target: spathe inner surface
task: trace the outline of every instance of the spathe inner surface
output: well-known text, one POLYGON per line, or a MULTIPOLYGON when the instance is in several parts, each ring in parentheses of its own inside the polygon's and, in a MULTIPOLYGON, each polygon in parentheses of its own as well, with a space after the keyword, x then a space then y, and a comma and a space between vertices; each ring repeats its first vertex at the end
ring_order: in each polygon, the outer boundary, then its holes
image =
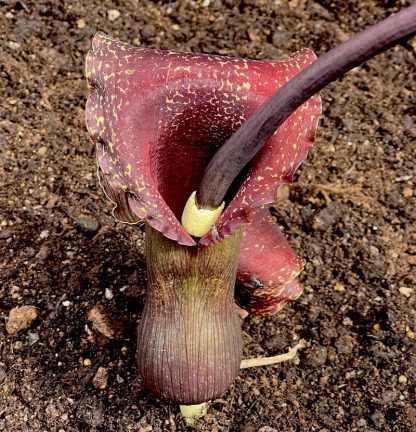
POLYGON ((242 104, 232 100, 232 110, 227 100, 231 98, 228 93, 204 89, 195 90, 196 94, 191 104, 172 104, 172 111, 168 111, 161 121, 156 145, 152 146, 150 150, 151 170, 159 191, 166 203, 179 220, 188 197, 198 187, 206 166, 217 150, 221 147, 246 119, 248 108, 242 104))

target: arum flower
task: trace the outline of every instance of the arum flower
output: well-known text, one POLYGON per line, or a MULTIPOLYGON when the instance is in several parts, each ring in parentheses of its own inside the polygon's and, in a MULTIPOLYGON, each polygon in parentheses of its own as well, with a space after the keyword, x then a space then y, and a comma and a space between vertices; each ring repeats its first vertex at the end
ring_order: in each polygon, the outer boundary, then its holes
POLYGON ((147 258, 149 285, 138 337, 138 366, 145 383, 152 392, 166 399, 188 405, 201 403, 223 392, 239 371, 242 350, 241 329, 234 305, 234 281, 237 281, 237 302, 252 313, 275 313, 286 302, 298 296, 301 290, 296 279, 304 262, 293 253, 264 206, 273 201, 280 185, 290 182, 313 142, 321 107, 319 97, 315 93, 348 70, 416 31, 415 7, 409 7, 407 12, 398 14, 321 57, 317 62, 311 50, 304 49, 284 60, 260 61, 187 53, 164 52, 134 47, 97 33, 86 65, 88 80, 95 90, 89 97, 86 110, 87 126, 90 134, 97 144, 98 168, 101 183, 107 195, 114 204, 114 214, 120 221, 133 224, 146 220, 147 258), (214 217, 208 224, 200 223, 201 216, 214 217))
MULTIPOLYGON (((181 215, 188 197, 199 185, 204 169, 216 151, 247 119, 253 111, 282 85, 316 58, 312 51, 305 49, 284 60, 265 62, 200 54, 167 52, 138 48, 112 39, 102 33, 97 33, 93 41, 93 49, 88 55, 86 67, 88 81, 96 90, 88 99, 86 110, 88 131, 97 144, 97 154, 101 184, 109 197, 115 204, 114 214, 121 221, 134 224, 143 219, 166 237, 186 246, 192 246, 197 243, 180 224, 181 215)), ((250 220, 251 209, 274 201, 279 186, 290 181, 297 168, 305 158, 312 144, 321 109, 319 95, 309 101, 281 128, 253 162, 251 169, 216 226, 219 237, 225 237, 250 220)), ((212 232, 200 239, 199 243, 206 246, 218 240, 212 232)))
POLYGON ((149 388, 167 399, 186 404, 200 403, 223 392, 239 370, 242 348, 240 323, 234 305, 233 290, 237 267, 240 291, 237 295, 240 306, 254 313, 274 313, 286 302, 300 295, 301 289, 295 280, 304 262, 294 254, 263 206, 274 201, 279 187, 290 181, 313 143, 321 109, 320 96, 315 96, 299 108, 273 136, 234 185, 226 199, 227 207, 211 230, 199 239, 192 237, 179 222, 189 195, 198 187, 205 168, 214 154, 264 101, 281 86, 316 58, 312 51, 304 49, 283 60, 259 61, 189 53, 166 52, 140 48, 114 40, 100 32, 93 39, 93 48, 87 57, 86 71, 89 82, 95 89, 87 101, 86 114, 88 131, 97 144, 98 169, 101 185, 114 206, 114 214, 120 221, 133 224, 145 219, 147 225, 149 286, 139 334, 139 368, 149 388))

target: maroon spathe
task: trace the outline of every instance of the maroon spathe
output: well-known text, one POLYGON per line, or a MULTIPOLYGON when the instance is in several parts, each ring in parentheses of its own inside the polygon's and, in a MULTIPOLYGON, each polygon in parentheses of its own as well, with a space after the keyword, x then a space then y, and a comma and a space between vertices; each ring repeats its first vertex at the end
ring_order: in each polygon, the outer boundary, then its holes
MULTIPOLYGON (((184 230, 179 221, 185 203, 192 191, 196 190, 208 162, 216 151, 250 115, 263 102, 283 84, 316 58, 312 51, 304 49, 284 60, 260 61, 190 53, 180 53, 139 48, 115 40, 98 32, 93 41, 93 48, 87 56, 86 72, 89 82, 95 89, 88 99, 86 113, 88 131, 97 144, 97 150, 100 181, 107 195, 115 203, 114 214, 122 222, 133 223, 144 220, 165 236, 183 245, 192 246, 197 242, 184 230)), ((248 234, 255 235, 255 209, 274 201, 279 185, 291 182, 294 173, 305 158, 313 143, 321 108, 319 96, 314 96, 291 115, 252 161, 247 174, 216 225, 216 230, 199 239, 199 244, 206 246, 232 233, 241 225, 246 225, 248 234)), ((293 260, 294 267, 288 270, 287 280, 279 279, 279 305, 286 298, 281 286, 286 283, 290 298, 298 296, 301 288, 293 289, 294 275, 298 273, 298 260, 293 260)), ((270 252, 275 254, 275 260, 268 260, 273 266, 279 264, 279 255, 283 261, 289 246, 282 235, 271 236, 270 252)), ((273 279, 267 272, 275 273, 275 269, 267 266, 261 271, 263 284, 273 279)), ((251 255, 250 245, 247 241, 241 252, 241 262, 251 255)), ((274 224, 263 218, 261 223, 274 224)), ((261 300, 256 302, 261 313, 261 300)), ((267 306, 267 314, 272 310, 267 306)))

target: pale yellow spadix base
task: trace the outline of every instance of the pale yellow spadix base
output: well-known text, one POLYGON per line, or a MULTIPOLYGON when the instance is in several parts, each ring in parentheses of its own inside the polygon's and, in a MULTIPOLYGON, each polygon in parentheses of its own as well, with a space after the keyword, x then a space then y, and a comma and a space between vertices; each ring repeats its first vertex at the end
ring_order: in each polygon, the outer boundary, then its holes
POLYGON ((196 199, 196 191, 194 191, 188 199, 183 211, 181 222, 186 231, 191 235, 197 237, 201 237, 208 233, 212 226, 220 217, 225 205, 224 201, 217 209, 212 210, 202 209, 197 206, 196 199))
POLYGON ((196 405, 180 405, 180 410, 183 417, 187 425, 193 428, 196 425, 197 419, 202 417, 206 415, 207 413, 207 403, 206 402, 196 405))

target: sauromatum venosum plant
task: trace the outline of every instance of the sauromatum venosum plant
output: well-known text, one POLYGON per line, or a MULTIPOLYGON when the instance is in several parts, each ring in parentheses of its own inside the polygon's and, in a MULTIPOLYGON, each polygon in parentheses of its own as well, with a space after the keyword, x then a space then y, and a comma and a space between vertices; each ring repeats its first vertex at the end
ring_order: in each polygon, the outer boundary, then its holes
POLYGON ((87 58, 86 71, 89 83, 95 90, 89 97, 86 109, 87 129, 97 145, 98 169, 101 184, 107 196, 114 204, 114 214, 120 221, 131 224, 146 221, 148 284, 145 304, 138 331, 137 360, 140 373, 149 390, 164 399, 187 406, 201 404, 224 392, 238 373, 242 359, 241 325, 235 302, 243 309, 252 314, 275 314, 287 302, 302 294, 297 278, 304 261, 293 252, 269 214, 267 204, 273 202, 280 185, 290 182, 313 143, 321 109, 320 97, 315 94, 329 83, 371 57, 416 33, 416 6, 411 6, 365 31, 317 59, 311 50, 303 49, 283 60, 259 61, 190 53, 181 53, 139 48, 115 40, 102 33, 96 35, 87 58))

